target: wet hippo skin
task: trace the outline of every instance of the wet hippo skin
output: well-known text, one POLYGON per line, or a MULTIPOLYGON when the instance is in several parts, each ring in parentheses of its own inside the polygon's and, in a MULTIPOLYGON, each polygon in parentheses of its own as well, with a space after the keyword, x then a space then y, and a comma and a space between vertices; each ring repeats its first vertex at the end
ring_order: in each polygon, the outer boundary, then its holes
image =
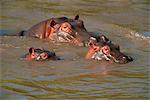
POLYGON ((29 52, 22 57, 23 59, 31 61, 34 60, 39 61, 43 61, 48 59, 55 60, 59 60, 61 59, 57 56, 56 56, 55 52, 47 51, 49 50, 40 49, 38 48, 36 49, 32 47, 30 49, 29 47, 29 52))
POLYGON ((74 19, 68 18, 66 17, 52 18, 49 19, 41 22, 33 26, 29 29, 26 31, 22 31, 17 34, 20 36, 26 36, 35 37, 41 39, 47 39, 60 42, 72 42, 72 43, 81 45, 83 42, 83 41, 87 40, 90 36, 86 30, 84 26, 84 25, 83 21, 79 19, 79 15, 76 15, 74 19))
POLYGON ((115 47, 115 46, 110 43, 102 42, 95 42, 91 41, 89 44, 89 49, 86 55, 86 59, 89 59, 102 60, 102 59, 113 62, 123 64, 133 61, 133 58, 124 54, 120 51, 121 50, 115 47))

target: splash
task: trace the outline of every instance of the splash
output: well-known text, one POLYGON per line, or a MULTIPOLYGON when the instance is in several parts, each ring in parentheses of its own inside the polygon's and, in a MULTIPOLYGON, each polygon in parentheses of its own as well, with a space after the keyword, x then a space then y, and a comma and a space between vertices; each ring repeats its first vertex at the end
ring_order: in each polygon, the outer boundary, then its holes
POLYGON ((116 25, 112 25, 113 27, 112 26, 113 30, 114 31, 116 31, 113 33, 118 33, 116 34, 121 33, 118 35, 120 35, 123 36, 121 35, 126 36, 132 38, 139 40, 145 40, 149 42, 150 42, 150 32, 138 32, 135 30, 125 27, 118 25, 114 24, 116 25), (125 35, 125 34, 126 34, 127 35, 125 35))
POLYGON ((130 36, 140 39, 147 40, 150 42, 150 35, 149 37, 150 31, 149 33, 147 32, 149 34, 146 35, 135 31, 131 31, 130 34, 130 36))

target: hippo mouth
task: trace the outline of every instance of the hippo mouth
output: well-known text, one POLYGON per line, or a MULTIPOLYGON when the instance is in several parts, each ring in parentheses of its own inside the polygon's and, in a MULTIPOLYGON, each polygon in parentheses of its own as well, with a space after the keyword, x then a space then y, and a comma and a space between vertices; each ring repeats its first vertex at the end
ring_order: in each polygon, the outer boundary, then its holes
POLYGON ((133 58, 132 57, 123 55, 124 56, 118 57, 117 58, 111 55, 109 56, 111 56, 111 60, 112 60, 116 63, 123 64, 133 61, 133 58))
POLYGON ((77 36, 78 32, 70 33, 65 32, 61 31, 57 33, 57 41, 62 42, 67 42, 72 43, 79 46, 83 46, 85 44, 82 42, 81 41, 79 38, 77 38, 76 34, 77 36))
POLYGON ((63 42, 70 42, 76 39, 74 38, 76 37, 74 37, 69 33, 61 31, 62 32, 58 32, 57 37, 58 37, 58 41, 63 42))
POLYGON ((116 58, 111 55, 107 55, 101 52, 102 51, 97 51, 99 52, 94 53, 92 57, 92 59, 100 60, 104 60, 103 59, 107 61, 112 61, 116 63, 119 63, 119 60, 115 59, 116 58))
POLYGON ((91 58, 93 59, 100 60, 104 59, 108 61, 109 61, 111 56, 105 54, 101 51, 97 51, 99 52, 95 52, 91 58))
POLYGON ((126 56, 116 57, 110 54, 108 55, 105 54, 101 51, 97 51, 99 52, 95 52, 91 58, 97 60, 103 60, 103 59, 107 61, 115 62, 116 63, 123 64, 133 61, 133 58, 128 56, 126 56))

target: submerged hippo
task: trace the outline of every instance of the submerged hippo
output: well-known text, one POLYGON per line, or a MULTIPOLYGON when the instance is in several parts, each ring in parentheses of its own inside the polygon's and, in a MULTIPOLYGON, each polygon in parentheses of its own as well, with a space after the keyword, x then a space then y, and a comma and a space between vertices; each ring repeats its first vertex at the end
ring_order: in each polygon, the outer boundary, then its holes
POLYGON ((100 60, 105 59, 105 60, 117 63, 123 64, 127 63, 134 60, 132 59, 134 58, 132 58, 128 56, 127 56, 121 52, 120 53, 120 49, 116 46, 112 45, 111 43, 101 42, 90 42, 89 45, 89 49, 86 55, 86 59, 91 59, 100 60))
POLYGON ((22 31, 19 33, 17 34, 20 36, 28 36, 35 37, 41 39, 48 39, 53 41, 64 42, 68 42, 73 43, 79 45, 83 45, 83 42, 89 38, 90 36, 87 32, 85 28, 82 20, 79 20, 79 15, 76 15, 74 19, 68 18, 66 17, 52 18, 49 19, 41 22, 35 25, 28 30, 26 31, 22 31))
POLYGON ((48 50, 41 49, 37 48, 39 49, 35 49, 31 47, 30 49, 29 47, 29 53, 28 53, 24 56, 21 58, 28 60, 32 60, 41 61, 49 59, 54 60, 60 60, 60 58, 56 56, 55 52, 48 51, 48 50))

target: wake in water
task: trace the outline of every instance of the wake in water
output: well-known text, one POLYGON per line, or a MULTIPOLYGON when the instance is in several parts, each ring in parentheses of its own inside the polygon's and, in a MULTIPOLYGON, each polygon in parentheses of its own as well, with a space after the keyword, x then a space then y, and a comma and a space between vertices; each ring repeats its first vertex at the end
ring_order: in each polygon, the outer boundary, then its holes
POLYGON ((146 34, 144 34, 144 35, 140 33, 135 31, 131 31, 130 34, 131 36, 141 39, 148 40, 149 42, 150 38, 150 32, 146 32, 146 34))
POLYGON ((135 30, 128 28, 118 25, 112 25, 112 27, 110 23, 111 28, 113 28, 113 30, 110 30, 114 32, 112 33, 117 33, 118 34, 119 32, 119 35, 128 37, 129 38, 133 38, 142 40, 146 40, 146 41, 150 42, 150 32, 138 32, 135 30))

